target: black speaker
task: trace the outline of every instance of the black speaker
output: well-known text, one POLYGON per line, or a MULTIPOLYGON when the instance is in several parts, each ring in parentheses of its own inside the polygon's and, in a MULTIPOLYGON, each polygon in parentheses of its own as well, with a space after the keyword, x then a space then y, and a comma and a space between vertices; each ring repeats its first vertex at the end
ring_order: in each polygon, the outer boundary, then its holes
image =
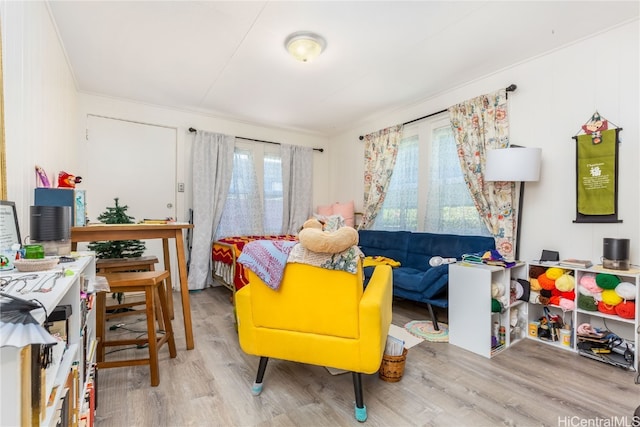
POLYGON ((70 239, 71 213, 71 206, 30 206, 30 233, 29 237, 31 241, 61 241, 70 239))
POLYGON ((603 267, 618 270, 629 270, 629 259, 630 239, 603 238, 603 267))

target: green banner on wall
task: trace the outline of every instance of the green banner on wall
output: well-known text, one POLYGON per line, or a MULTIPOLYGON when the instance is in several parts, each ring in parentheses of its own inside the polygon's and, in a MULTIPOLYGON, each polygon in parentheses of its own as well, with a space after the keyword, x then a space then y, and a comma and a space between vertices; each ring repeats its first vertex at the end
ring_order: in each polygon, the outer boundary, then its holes
POLYGON ((577 136, 577 211, 583 215, 612 215, 616 213, 616 181, 617 177, 616 162, 617 129, 602 130, 600 143, 595 143, 591 135, 586 134, 577 136))

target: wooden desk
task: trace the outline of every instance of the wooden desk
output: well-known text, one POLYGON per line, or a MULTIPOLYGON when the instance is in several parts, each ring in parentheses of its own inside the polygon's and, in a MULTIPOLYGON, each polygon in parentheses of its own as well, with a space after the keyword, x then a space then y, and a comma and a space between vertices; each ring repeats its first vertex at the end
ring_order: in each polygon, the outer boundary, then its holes
MULTIPOLYGON (((98 224, 71 228, 71 235, 72 249, 76 251, 78 242, 157 239, 162 239, 165 270, 171 271, 169 251, 169 239, 175 239, 178 269, 187 349, 190 350, 194 348, 194 343, 187 276, 187 270, 183 238, 183 230, 193 228, 193 224, 181 223, 171 224, 98 224)), ((171 276, 168 277, 168 289, 172 289, 171 282, 171 276)))

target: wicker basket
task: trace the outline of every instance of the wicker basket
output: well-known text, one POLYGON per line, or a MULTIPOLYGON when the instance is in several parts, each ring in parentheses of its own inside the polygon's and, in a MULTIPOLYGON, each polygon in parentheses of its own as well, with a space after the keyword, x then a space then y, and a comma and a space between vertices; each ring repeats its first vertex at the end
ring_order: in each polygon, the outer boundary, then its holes
POLYGON ((383 356, 381 365, 379 371, 379 377, 383 380, 387 382, 396 382, 400 381, 404 373, 407 351, 405 347, 403 350, 403 354, 399 356, 392 356, 385 354, 383 356))
POLYGON ((43 259, 22 259, 13 261, 15 267, 21 272, 29 272, 44 271, 49 270, 55 267, 59 262, 59 258, 47 258, 43 259))

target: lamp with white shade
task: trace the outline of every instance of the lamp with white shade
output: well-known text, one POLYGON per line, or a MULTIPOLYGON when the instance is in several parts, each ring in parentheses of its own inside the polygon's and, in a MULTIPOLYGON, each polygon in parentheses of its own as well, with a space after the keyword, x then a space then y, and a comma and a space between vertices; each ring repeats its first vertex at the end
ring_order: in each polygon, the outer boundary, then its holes
POLYGON ((524 194, 524 182, 538 181, 540 176, 541 148, 530 148, 513 145, 509 148, 487 150, 484 175, 484 181, 518 182, 519 186, 519 194, 515 249, 515 259, 518 260, 519 252, 520 228, 522 216, 522 210, 524 194))

